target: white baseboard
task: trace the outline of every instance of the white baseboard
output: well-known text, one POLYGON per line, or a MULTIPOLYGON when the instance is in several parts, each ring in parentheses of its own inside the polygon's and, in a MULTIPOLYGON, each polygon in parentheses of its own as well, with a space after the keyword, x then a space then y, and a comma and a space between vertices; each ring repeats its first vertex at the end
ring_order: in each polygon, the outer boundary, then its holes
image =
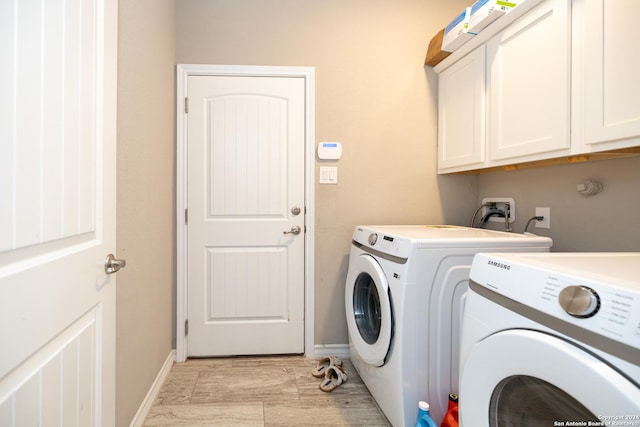
POLYGON ((313 358, 319 358, 331 355, 346 359, 350 358, 350 352, 348 344, 316 344, 313 349, 313 354, 307 354, 308 357, 313 358))
POLYGON ((130 427, 142 427, 147 416, 152 406, 154 401, 157 396, 169 373, 174 362, 176 353, 175 350, 171 350, 144 399, 130 424, 130 427))

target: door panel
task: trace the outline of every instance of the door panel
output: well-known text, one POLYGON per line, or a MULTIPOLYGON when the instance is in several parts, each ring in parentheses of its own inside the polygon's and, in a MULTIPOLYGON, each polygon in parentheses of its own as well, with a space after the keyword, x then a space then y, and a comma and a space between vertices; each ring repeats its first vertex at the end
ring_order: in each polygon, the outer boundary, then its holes
POLYGON ((65 2, 12 1, 0 3, 0 57, 9 60, 0 70, 0 139, 0 343, 0 426, 37 425, 32 420, 40 420, 43 424, 82 425, 113 425, 115 421, 115 278, 104 274, 105 255, 115 250, 115 173, 117 2, 113 0, 89 0, 65 2))
POLYGON ((586 52, 581 64, 584 75, 584 100, 580 105, 584 115, 584 142, 594 150, 600 150, 599 143, 616 142, 604 148, 616 148, 637 145, 637 140, 629 142, 624 139, 640 137, 640 87, 637 83, 637 77, 640 73, 640 45, 628 41, 637 40, 637 34, 634 30, 635 17, 640 10, 640 3, 629 0, 623 3, 607 2, 603 0, 594 0, 584 3, 585 13, 585 22, 584 44, 586 52))
POLYGON ((206 108, 212 128, 209 143, 206 169, 210 177, 206 180, 209 213, 208 218, 239 218, 243 217, 264 218, 268 217, 281 218, 286 217, 286 188, 287 170, 281 166, 286 166, 287 144, 286 114, 287 102, 281 98, 251 95, 233 95, 207 100, 206 108))
POLYGON ((485 88, 486 84, 485 53, 485 46, 481 46, 443 72, 439 75, 438 102, 439 107, 438 124, 438 171, 443 171, 463 166, 481 165, 485 160, 485 143, 486 99, 485 88))
POLYGON ((291 77, 189 76, 188 81, 188 210, 188 355, 195 356, 246 354, 301 353, 304 349, 304 234, 283 234, 295 226, 304 229, 304 213, 293 214, 291 208, 304 206, 304 78, 291 77))
POLYGON ((98 328, 101 322, 101 315, 97 309, 92 309, 89 313, 76 321, 32 357, 28 359, 15 371, 9 374, 3 381, 3 386, 10 397, 0 403, 0 425, 5 426, 39 425, 39 419, 43 420, 45 425, 58 422, 62 425, 90 426, 95 424, 96 411, 100 410, 100 404, 96 402, 100 394, 96 390, 95 378, 99 371, 96 359, 96 341, 99 337, 98 328), (41 400, 41 405, 33 404, 41 400), (9 389, 15 387, 14 392, 9 389))
POLYGON ((490 78, 489 87, 489 161, 501 161, 518 157, 568 149, 570 144, 569 133, 570 67, 570 3, 566 0, 547 0, 519 19, 487 43, 487 54, 490 78))

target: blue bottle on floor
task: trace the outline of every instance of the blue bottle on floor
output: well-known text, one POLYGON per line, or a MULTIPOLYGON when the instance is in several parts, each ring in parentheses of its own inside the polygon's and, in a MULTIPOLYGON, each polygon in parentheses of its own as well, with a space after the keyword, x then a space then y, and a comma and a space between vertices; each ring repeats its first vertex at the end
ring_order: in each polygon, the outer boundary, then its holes
POLYGON ((415 426, 418 427, 438 427, 430 415, 430 407, 428 403, 421 400, 418 405, 418 415, 417 420, 415 426))

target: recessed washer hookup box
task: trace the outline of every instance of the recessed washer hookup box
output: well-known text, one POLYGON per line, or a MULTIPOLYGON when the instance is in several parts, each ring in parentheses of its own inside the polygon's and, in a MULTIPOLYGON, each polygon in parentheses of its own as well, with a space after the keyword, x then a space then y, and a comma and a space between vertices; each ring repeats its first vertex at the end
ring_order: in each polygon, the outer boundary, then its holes
POLYGON ((468 31, 477 34, 488 25, 515 7, 516 7, 518 2, 514 1, 494 0, 477 0, 471 7, 468 25, 468 31))
POLYGON ((452 52, 456 50, 475 35, 467 30, 471 7, 467 7, 452 21, 445 27, 444 35, 442 45, 442 51, 452 52))

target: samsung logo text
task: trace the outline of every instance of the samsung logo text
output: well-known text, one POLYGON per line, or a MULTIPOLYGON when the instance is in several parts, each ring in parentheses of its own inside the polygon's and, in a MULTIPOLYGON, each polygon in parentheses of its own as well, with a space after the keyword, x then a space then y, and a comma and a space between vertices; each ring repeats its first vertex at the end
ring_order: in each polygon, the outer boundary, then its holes
POLYGON ((512 266, 498 262, 492 260, 488 260, 488 265, 502 269, 509 271, 511 267, 512 266))

